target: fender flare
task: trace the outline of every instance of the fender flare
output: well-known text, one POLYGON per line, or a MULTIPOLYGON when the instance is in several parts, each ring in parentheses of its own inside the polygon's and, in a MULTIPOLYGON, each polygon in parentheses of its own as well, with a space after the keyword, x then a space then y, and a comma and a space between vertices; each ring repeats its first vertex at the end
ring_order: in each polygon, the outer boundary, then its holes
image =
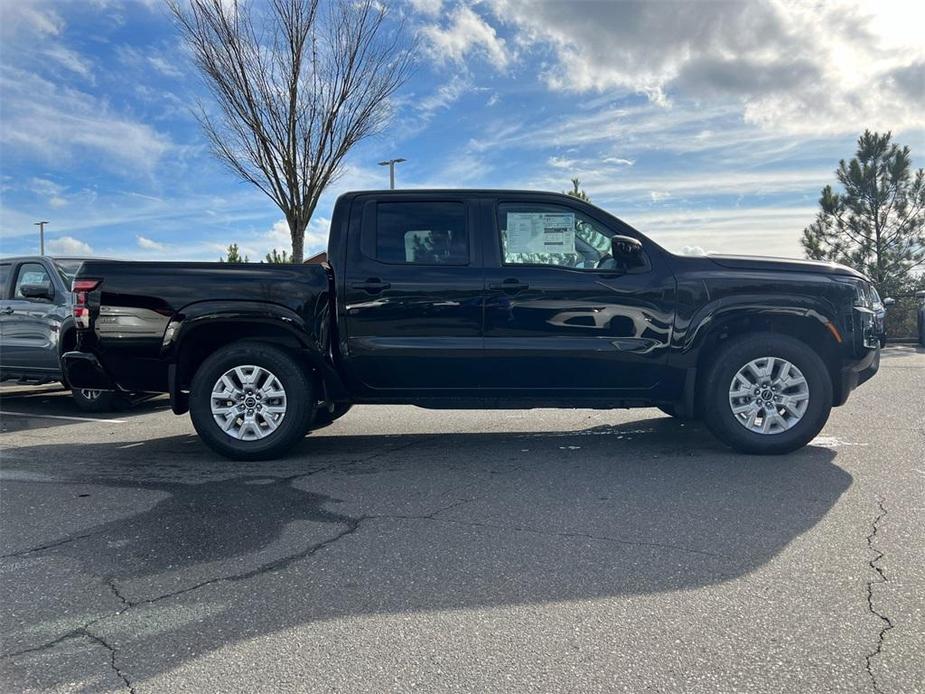
POLYGON ((788 295, 778 295, 773 297, 740 295, 728 297, 708 303, 698 308, 684 326, 676 326, 671 359, 674 366, 683 370, 682 398, 680 404, 684 412, 691 414, 695 412, 696 395, 702 375, 699 371, 703 351, 713 338, 740 321, 749 320, 772 322, 783 320, 795 320, 826 339, 831 352, 836 353, 843 339, 834 308, 826 302, 804 296, 788 295))
MULTIPOLYGON (((347 391, 337 371, 324 356, 327 351, 326 315, 319 316, 313 325, 309 324, 298 314, 289 308, 268 302, 250 301, 204 301, 189 305, 172 317, 165 331, 162 347, 162 355, 168 362, 168 391, 173 411, 178 415, 188 411, 188 394, 182 389, 190 376, 184 363, 184 347, 205 330, 230 324, 269 328, 285 336, 285 345, 295 351, 318 372, 331 396, 338 399, 346 398, 347 391)), ((247 339, 246 330, 241 339, 247 339)))

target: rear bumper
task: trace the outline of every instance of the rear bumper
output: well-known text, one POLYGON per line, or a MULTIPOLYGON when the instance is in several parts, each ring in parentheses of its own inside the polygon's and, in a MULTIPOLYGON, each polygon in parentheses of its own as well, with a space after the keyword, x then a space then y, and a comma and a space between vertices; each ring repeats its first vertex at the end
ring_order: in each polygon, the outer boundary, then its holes
POLYGON ((865 356, 842 367, 840 374, 840 379, 838 391, 836 398, 835 406, 843 405, 852 391, 875 375, 879 369, 880 361, 880 350, 878 346, 877 348, 869 350, 865 356))
POLYGON ((103 390, 121 390, 112 378, 108 375, 95 355, 85 352, 71 351, 62 355, 62 368, 68 385, 73 388, 85 388, 103 390))

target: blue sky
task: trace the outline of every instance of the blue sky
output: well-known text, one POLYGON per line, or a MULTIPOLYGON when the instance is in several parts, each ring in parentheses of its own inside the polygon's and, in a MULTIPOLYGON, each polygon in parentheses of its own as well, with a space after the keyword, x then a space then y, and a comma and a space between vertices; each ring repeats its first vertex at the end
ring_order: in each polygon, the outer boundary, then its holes
MULTIPOLYGON (((925 43, 917 33, 925 23, 925 2, 831 2, 820 4, 769 2, 564 2, 407 0, 388 7, 418 37, 415 74, 397 97, 388 130, 351 151, 342 176, 323 197, 306 238, 306 253, 324 248, 333 199, 345 190, 388 186, 387 170, 375 164, 384 158, 407 157, 397 170, 398 187, 502 187, 565 190, 576 175, 593 200, 669 248, 798 256, 800 230, 812 221, 819 192, 863 128, 891 129, 899 142, 912 146, 914 164, 925 165, 925 43)), ((254 258, 289 243, 281 213, 258 190, 236 179, 211 158, 191 108, 207 96, 160 0, 33 1, 0 4, 0 251, 5 255, 38 252, 36 220, 46 219, 49 251, 142 259, 217 259, 230 241, 254 258)))

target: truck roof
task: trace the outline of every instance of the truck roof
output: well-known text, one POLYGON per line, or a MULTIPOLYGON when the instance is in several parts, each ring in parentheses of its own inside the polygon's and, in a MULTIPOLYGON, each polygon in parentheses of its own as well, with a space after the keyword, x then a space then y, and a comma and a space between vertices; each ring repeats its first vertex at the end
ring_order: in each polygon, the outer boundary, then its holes
POLYGON ((572 201, 578 200, 590 204, 594 204, 559 191, 511 189, 471 188, 404 188, 392 190, 378 190, 374 189, 368 190, 348 191, 340 197, 364 195, 389 196, 396 196, 424 194, 438 194, 475 196, 542 195, 556 196, 572 201))

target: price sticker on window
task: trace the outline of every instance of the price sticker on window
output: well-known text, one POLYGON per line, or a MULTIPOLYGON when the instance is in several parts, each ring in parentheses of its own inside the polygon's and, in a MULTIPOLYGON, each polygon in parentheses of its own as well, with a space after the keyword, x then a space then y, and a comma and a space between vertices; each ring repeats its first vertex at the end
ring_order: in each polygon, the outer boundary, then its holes
POLYGON ((507 235, 506 252, 511 254, 550 253, 575 254, 575 215, 571 213, 507 213, 507 235))

